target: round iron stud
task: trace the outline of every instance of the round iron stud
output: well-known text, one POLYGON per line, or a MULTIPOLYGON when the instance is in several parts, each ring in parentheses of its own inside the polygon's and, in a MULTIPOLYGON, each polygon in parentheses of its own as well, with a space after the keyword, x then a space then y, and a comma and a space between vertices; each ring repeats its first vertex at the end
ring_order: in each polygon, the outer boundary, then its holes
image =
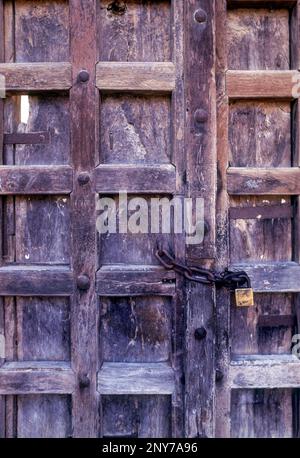
POLYGON ((205 328, 203 327, 201 327, 196 329, 194 335, 195 335, 195 339, 198 340, 202 340, 206 338, 207 334, 207 332, 205 328))
POLYGON ((90 287, 90 280, 88 276, 86 275, 80 275, 77 279, 77 285, 79 290, 85 291, 89 289, 90 287))
POLYGON ((81 70, 78 75, 78 80, 83 83, 88 82, 89 80, 89 72, 86 70, 81 70))
POLYGON ((202 9, 201 8, 195 11, 194 17, 195 21, 199 23, 203 23, 207 21, 207 16, 206 12, 202 9))
POLYGON ((200 124, 204 123, 208 121, 208 114, 206 110, 202 109, 198 109, 195 111, 194 118, 196 123, 200 124))
POLYGON ((85 185, 90 182, 90 177, 88 173, 82 172, 84 173, 80 173, 78 177, 78 181, 80 185, 85 185))
POLYGON ((87 375, 83 375, 79 377, 79 385, 80 389, 84 389, 89 387, 90 385, 90 380, 88 376, 87 375))

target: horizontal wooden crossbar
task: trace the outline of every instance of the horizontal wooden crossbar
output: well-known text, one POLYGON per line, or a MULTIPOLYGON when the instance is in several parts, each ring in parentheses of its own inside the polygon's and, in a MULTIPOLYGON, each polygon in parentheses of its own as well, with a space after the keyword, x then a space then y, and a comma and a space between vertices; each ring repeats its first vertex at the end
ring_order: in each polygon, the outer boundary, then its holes
POLYGON ((226 74, 226 90, 228 97, 232 99, 251 98, 278 98, 293 99, 293 94, 292 93, 296 83, 295 78, 300 77, 300 73, 296 71, 243 71, 229 70, 226 74))
POLYGON ((67 268, 55 266, 21 266, 13 265, 0 268, 0 296, 68 296, 72 294, 73 290, 73 273, 67 268))
POLYGON ((175 293, 175 273, 155 266, 132 266, 128 265, 120 266, 113 266, 103 266, 97 273, 97 280, 96 289, 98 294, 104 296, 145 296, 149 295, 168 296, 173 296, 175 293))
POLYGON ((233 389, 256 389, 260 388, 264 389, 285 388, 300 388, 300 360, 288 354, 287 357, 277 356, 272 357, 251 358, 247 357, 244 358, 240 357, 238 361, 233 361, 229 367, 229 386, 233 389))
POLYGON ((43 131, 41 132, 19 133, 5 133, 4 136, 4 144, 32 144, 30 145, 37 144, 45 144, 49 143, 50 139, 50 132, 48 131, 43 131))
POLYGON ((148 63, 144 62, 101 62, 97 64, 96 71, 96 84, 99 89, 103 91, 132 91, 155 92, 172 92, 175 88, 175 65, 171 62, 148 63))
POLYGON ((300 167, 288 168, 236 168, 230 167, 227 172, 227 185, 228 193, 234 195, 300 195, 300 167))
POLYGON ((42 91, 69 90, 72 86, 72 68, 70 63, 59 62, 61 63, 0 63, 0 74, 5 75, 5 85, 7 91, 21 92, 42 91))
POLYGON ((139 192, 148 193, 173 193, 176 189, 176 171, 173 165, 150 166, 130 165, 108 165, 101 165, 95 169, 95 183, 96 191, 100 193, 117 193, 123 190, 128 192, 135 193, 139 192))
POLYGON ((289 219, 293 218, 294 211, 292 206, 282 205, 265 205, 267 206, 245 207, 231 207, 229 210, 229 215, 231 219, 256 219, 260 220, 271 219, 277 219, 282 218, 289 219))
POLYGON ((0 195, 29 194, 70 194, 73 187, 73 172, 71 167, 67 166, 0 166, 0 195))
POLYGON ((100 394, 107 395, 170 395, 174 392, 175 386, 174 374, 172 368, 166 363, 145 363, 141 364, 135 363, 104 363, 98 375, 98 390, 100 394))
POLYGON ((75 377, 71 367, 67 363, 55 362, 10 362, 4 364, 0 369, 0 395, 40 394, 71 394, 75 388, 75 377))
POLYGON ((273 292, 271 293, 300 292, 300 265, 293 262, 283 263, 285 262, 277 262, 275 263, 271 263, 263 264, 259 263, 234 265, 229 268, 235 271, 245 270, 250 277, 252 286, 255 292, 260 293, 273 292))

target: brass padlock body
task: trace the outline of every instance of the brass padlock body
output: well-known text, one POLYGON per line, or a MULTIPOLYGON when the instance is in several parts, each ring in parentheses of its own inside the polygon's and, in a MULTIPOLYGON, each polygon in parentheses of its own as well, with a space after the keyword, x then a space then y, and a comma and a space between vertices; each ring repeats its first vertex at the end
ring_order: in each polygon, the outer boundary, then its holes
POLYGON ((239 307, 253 307, 254 305, 254 293, 252 288, 245 288, 243 289, 236 289, 235 292, 236 305, 239 307))

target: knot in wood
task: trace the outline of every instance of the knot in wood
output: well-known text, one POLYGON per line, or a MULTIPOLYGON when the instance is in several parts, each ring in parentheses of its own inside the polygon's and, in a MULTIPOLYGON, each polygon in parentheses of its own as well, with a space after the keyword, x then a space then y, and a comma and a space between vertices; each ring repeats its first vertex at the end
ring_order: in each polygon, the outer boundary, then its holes
POLYGON ((108 11, 112 12, 112 13, 117 15, 121 15, 125 14, 127 7, 125 3, 117 0, 115 0, 108 5, 107 10, 108 11))

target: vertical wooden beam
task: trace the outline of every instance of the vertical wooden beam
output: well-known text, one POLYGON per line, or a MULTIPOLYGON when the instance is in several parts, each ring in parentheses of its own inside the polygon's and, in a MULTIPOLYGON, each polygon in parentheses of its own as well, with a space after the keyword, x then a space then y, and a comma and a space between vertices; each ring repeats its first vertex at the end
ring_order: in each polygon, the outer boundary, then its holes
MULTIPOLYGON (((216 244, 218 253, 216 266, 220 271, 228 266, 229 258, 229 239, 228 208, 227 179, 226 175, 228 166, 228 98, 226 94, 226 89, 225 74, 227 69, 226 26, 227 9, 226 0, 217 1, 216 20, 217 40, 216 38, 217 53, 217 155, 218 182, 217 191, 217 218, 216 222, 217 232, 216 244)), ((224 288, 217 292, 216 333, 217 341, 216 350, 217 354, 216 375, 216 437, 230 437, 230 409, 231 397, 230 388, 227 384, 227 374, 230 362, 230 349, 229 345, 230 331, 230 294, 224 288)))
MULTIPOLYGON (((173 161, 176 166, 176 195, 181 198, 185 195, 186 187, 186 157, 184 139, 185 105, 184 82, 182 76, 184 69, 184 0, 172 0, 172 14, 174 31, 173 48, 173 61, 175 66, 176 78, 176 86, 172 96, 172 127, 173 161)), ((184 389, 183 385, 184 363, 184 312, 186 300, 185 282, 181 275, 176 275, 176 295, 173 301, 173 308, 174 312, 173 323, 174 330, 173 337, 173 341, 172 364, 175 376, 175 392, 172 398, 172 433, 173 437, 184 437, 184 389)), ((184 261, 186 253, 185 234, 179 234, 174 236, 174 242, 176 258, 184 261)))
MULTIPOLYGON (((4 361, 3 349, 3 345, 5 337, 4 320, 4 306, 3 299, 0 299, 0 367, 4 361)), ((4 62, 4 15, 3 0, 0 0, 0 62, 4 62)), ((0 438, 5 437, 5 400, 4 396, 0 396, 0 438)), ((3 136, 4 132, 3 119, 3 99, 0 98, 0 164, 4 163, 3 162, 3 136)), ((1 260, 3 255, 2 250, 2 246, 3 222, 2 220, 3 216, 2 199, 1 197, 0 208, 0 254, 1 260)))
MULTIPOLYGON (((205 205, 205 220, 207 224, 207 232, 203 244, 188 246, 188 259, 199 265, 206 266, 215 255, 215 228, 216 142, 215 56, 215 1, 209 0, 186 0, 185 29, 186 34, 185 45, 186 114, 186 146, 188 169, 187 173, 188 191, 189 196, 195 198, 203 198, 205 205)), ((186 324, 186 437, 214 437, 214 419, 215 403, 214 399, 215 383, 215 333, 214 324, 215 300, 213 288, 198 284, 188 283, 188 290, 186 324), (195 340, 195 329, 205 327, 207 334, 203 340, 195 340)))
POLYGON ((73 398, 73 431, 74 437, 97 437, 99 428, 99 405, 96 386, 96 379, 98 356, 97 340, 98 342, 97 305, 95 289, 96 249, 95 200, 92 178, 95 165, 95 152, 96 106, 97 98, 95 86, 96 44, 96 6, 97 0, 70 0, 71 54, 71 59, 73 74, 73 86, 70 92, 71 133, 71 143, 72 161, 74 169, 74 190, 71 196, 71 202, 72 216, 71 220, 72 240, 72 265, 76 283, 82 275, 81 288, 77 287, 71 300, 72 314, 72 366, 78 377, 73 398), (86 184, 79 184, 78 177, 83 171, 90 176, 90 181, 86 184))
MULTIPOLYGON (((292 11, 291 18, 291 63, 292 69, 299 69, 300 63, 300 0, 298 0, 292 11)), ((300 103, 299 99, 293 103, 292 116, 292 139, 293 167, 300 167, 300 103)), ((300 263, 300 196, 294 197, 295 215, 293 222, 293 260, 300 263)), ((295 390, 293 396, 294 435, 300 438, 300 397, 299 390, 295 390)), ((297 325, 295 330, 296 334, 300 334, 300 295, 296 294, 294 298, 294 310, 296 315, 297 325)))

